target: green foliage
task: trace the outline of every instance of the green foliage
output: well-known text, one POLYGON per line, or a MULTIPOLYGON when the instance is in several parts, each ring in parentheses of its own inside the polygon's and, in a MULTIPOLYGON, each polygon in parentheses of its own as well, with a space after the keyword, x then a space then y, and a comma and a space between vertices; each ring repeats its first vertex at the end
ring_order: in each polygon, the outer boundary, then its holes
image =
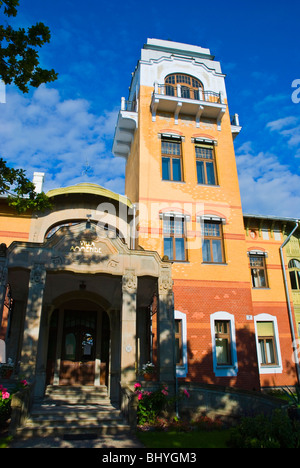
POLYGON ((12 395, 7 391, 8 390, 1 385, 0 386, 0 425, 2 424, 9 419, 11 411, 11 401, 12 395))
POLYGON ((275 410, 270 417, 263 415, 258 415, 252 418, 244 418, 241 423, 236 427, 231 429, 230 433, 229 446, 232 448, 300 448, 300 426, 298 421, 294 421, 288 417, 287 412, 280 410, 275 410))
POLYGON ((164 386, 157 390, 152 392, 145 390, 141 390, 141 385, 137 383, 135 386, 135 390, 138 396, 138 406, 137 413, 138 425, 149 424, 154 424, 159 414, 172 402, 168 396, 168 390, 166 386, 164 386))
POLYGON ((293 406, 300 407, 300 386, 296 384, 295 388, 295 392, 290 389, 289 387, 283 388, 283 390, 288 397, 289 399, 290 404, 293 406))
POLYGON ((0 385, 0 427, 10 418, 11 412, 11 402, 13 393, 15 393, 20 390, 26 387, 27 387, 28 383, 25 379, 21 381, 16 383, 14 389, 9 393, 7 389, 2 386, 4 385, 0 385))
POLYGON ((8 195, 9 205, 15 207, 18 213, 22 213, 29 209, 42 211, 52 206, 47 196, 43 193, 36 193, 34 184, 27 178, 23 169, 14 169, 8 167, 6 162, 0 157, 0 195, 8 195))
MULTIPOLYGON (((168 388, 166 385, 161 385, 159 389, 152 391, 142 390, 142 387, 140 383, 135 383, 135 392, 138 396, 137 421, 138 425, 156 426, 156 427, 163 423, 163 419, 159 417, 163 412, 174 408, 176 400, 190 397, 189 393, 184 388, 179 395, 170 396, 168 388)), ((176 418, 172 420, 176 426, 178 426, 176 418)))
MULTIPOLYGON (((13 83, 24 93, 29 92, 28 84, 34 87, 40 86, 40 84, 55 81, 57 78, 57 74, 53 69, 49 70, 43 69, 39 67, 39 57, 37 48, 42 47, 45 43, 49 43, 51 36, 49 28, 39 21, 37 24, 30 27, 26 30, 24 28, 14 29, 10 24, 0 25, 0 75, 5 84, 9 84, 13 83)), ((4 6, 4 12, 8 17, 17 15, 17 8, 19 4, 19 0, 0 0, 0 8, 4 6)))

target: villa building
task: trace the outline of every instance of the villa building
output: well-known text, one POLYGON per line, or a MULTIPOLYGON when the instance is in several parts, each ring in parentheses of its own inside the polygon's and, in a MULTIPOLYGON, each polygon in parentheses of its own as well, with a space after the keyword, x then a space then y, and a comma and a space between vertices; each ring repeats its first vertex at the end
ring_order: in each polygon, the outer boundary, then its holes
POLYGON ((0 200, 1 270, 0 360, 14 362, 13 371, 35 381, 35 396, 42 396, 47 385, 107 385, 112 401, 118 401, 120 386, 133 384, 143 364, 153 361, 157 370, 155 379, 172 384, 176 381, 201 384, 211 384, 248 390, 295 384, 298 380, 298 358, 295 343, 299 336, 300 310, 300 254, 298 220, 243 214, 233 141, 241 130, 237 113, 231 117, 223 72, 207 48, 148 38, 131 78, 128 100, 122 97, 112 148, 114 156, 126 158, 125 197, 93 184, 85 184, 53 190, 48 193, 54 208, 43 213, 16 214, 4 198, 0 200))

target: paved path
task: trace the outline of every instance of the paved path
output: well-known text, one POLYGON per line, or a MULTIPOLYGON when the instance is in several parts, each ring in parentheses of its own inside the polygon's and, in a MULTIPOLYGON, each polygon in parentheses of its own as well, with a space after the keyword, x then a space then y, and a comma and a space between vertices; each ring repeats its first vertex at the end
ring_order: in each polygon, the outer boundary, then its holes
POLYGON ((77 437, 71 440, 67 440, 61 437, 43 437, 24 440, 15 440, 10 444, 9 448, 145 448, 133 434, 123 434, 116 436, 100 436, 97 438, 89 438, 85 439, 77 437))

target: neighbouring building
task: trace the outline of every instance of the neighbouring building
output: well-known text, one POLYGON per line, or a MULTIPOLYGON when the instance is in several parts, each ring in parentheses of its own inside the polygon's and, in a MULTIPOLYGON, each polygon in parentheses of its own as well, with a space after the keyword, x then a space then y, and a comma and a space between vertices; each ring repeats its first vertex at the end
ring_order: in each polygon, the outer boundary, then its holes
MULTIPOLYGON (((133 384, 143 364, 151 360, 157 368, 156 380, 172 384, 176 381, 200 384, 211 384, 250 390, 294 384, 298 381, 298 358, 295 343, 299 336, 300 310, 300 254, 298 220, 243 214, 233 141, 240 131, 238 115, 230 116, 224 76, 220 65, 206 48, 148 38, 132 76, 128 99, 122 98, 113 143, 113 155, 126 158, 125 197, 93 184, 82 184, 50 191, 48 195, 53 202, 52 210, 18 216, 4 198, 0 199, 1 271, 0 358, 3 363, 10 359, 14 364, 13 372, 35 381, 35 396, 43 396, 46 385, 107 385, 112 401, 118 401, 120 385, 133 384)), ((43 176, 37 173, 40 191, 43 176)))

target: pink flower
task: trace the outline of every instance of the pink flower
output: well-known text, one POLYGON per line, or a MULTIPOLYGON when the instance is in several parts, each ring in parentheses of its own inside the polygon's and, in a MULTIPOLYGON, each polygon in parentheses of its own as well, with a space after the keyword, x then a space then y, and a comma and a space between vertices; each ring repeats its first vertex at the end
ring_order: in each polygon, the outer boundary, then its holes
POLYGON ((7 399, 11 396, 10 395, 7 391, 4 392, 3 390, 2 395, 2 399, 5 400, 3 399, 7 399))
POLYGON ((135 389, 140 388, 141 388, 141 384, 139 383, 135 383, 134 386, 135 389))
POLYGON ((164 389, 163 388, 162 392, 166 397, 168 394, 168 392, 164 389))
POLYGON ((23 386, 27 386, 28 384, 28 383, 25 379, 21 381, 21 383, 23 386))
POLYGON ((143 396, 142 393, 139 393, 138 398, 138 400, 142 400, 143 396))
POLYGON ((186 389, 183 389, 183 391, 187 398, 190 398, 190 395, 186 389))

